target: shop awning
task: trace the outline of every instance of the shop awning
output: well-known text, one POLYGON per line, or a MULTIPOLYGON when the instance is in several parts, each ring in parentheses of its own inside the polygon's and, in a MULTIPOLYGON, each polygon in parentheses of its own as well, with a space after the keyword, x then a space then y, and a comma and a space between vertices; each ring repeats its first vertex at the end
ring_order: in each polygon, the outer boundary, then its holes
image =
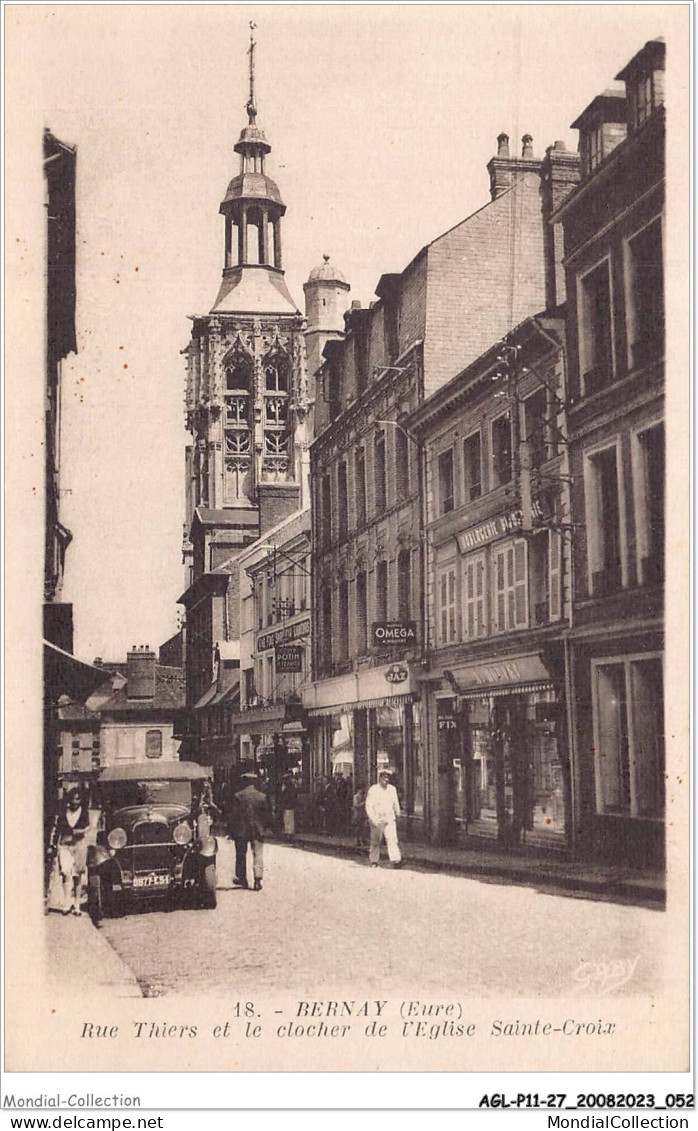
POLYGON ((554 691, 554 684, 550 681, 542 681, 537 683, 528 683, 485 689, 481 688, 469 690, 459 694, 459 698, 464 701, 493 697, 509 696, 513 694, 525 694, 533 692, 554 691))
POLYGON ((412 693, 400 695, 396 695, 329 705, 308 709, 307 714, 311 717, 335 715, 355 710, 379 707, 393 707, 414 701, 415 697, 412 693))
POLYGON ((48 640, 44 640, 44 669, 45 695, 47 699, 56 701, 60 695, 67 695, 74 699, 86 699, 93 692, 111 678, 111 673, 103 668, 86 663, 60 648, 48 640))
POLYGON ((432 683, 441 682, 452 689, 453 693, 464 698, 475 698, 549 689, 555 685, 541 654, 533 653, 503 655, 466 664, 454 664, 452 668, 439 668, 420 677, 421 681, 432 683))
POLYGON ((240 735, 254 733, 264 735, 270 735, 282 730, 286 717, 285 704, 280 704, 270 708, 252 708, 238 713, 233 716, 233 734, 240 735))

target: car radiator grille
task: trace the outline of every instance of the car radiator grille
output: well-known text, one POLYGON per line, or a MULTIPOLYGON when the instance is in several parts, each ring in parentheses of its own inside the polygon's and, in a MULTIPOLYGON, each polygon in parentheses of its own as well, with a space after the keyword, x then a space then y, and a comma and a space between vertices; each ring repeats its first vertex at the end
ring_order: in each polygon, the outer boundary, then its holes
POLYGON ((126 850, 121 856, 122 868, 126 868, 134 873, 155 871, 172 869, 178 861, 180 855, 173 844, 161 845, 148 844, 141 847, 133 847, 126 850))

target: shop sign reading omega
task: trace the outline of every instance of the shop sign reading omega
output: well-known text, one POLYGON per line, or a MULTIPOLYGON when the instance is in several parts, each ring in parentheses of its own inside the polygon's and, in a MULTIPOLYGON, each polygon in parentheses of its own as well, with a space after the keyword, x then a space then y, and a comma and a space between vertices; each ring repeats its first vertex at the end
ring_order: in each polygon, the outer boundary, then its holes
POLYGON ((373 644, 379 646, 391 645, 398 646, 407 646, 416 643, 416 621, 389 621, 387 622, 373 622, 372 628, 373 644))

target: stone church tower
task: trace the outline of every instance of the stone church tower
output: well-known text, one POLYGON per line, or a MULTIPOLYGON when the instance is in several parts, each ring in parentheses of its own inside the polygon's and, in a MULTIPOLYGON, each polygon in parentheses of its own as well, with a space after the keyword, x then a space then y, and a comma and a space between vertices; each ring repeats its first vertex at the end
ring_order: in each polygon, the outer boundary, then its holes
MULTIPOLYGON (((271 147, 257 121, 254 84, 255 42, 251 37, 248 121, 234 147, 240 161, 239 171, 230 182, 219 210, 224 218, 224 255, 222 281, 210 313, 194 317, 190 343, 186 349, 186 421, 192 440, 186 451, 186 516, 184 550, 185 563, 192 565, 192 526, 197 515, 210 529, 217 525, 247 527, 244 545, 256 526, 256 537, 308 502, 303 472, 307 459, 307 422, 309 407, 304 318, 288 291, 282 266, 282 219, 286 209, 276 183, 266 174, 265 165, 271 147), (232 524, 233 513, 243 521, 232 524)), ((193 582, 201 571, 194 556, 193 582)), ((235 538, 226 540, 234 553, 235 538)))

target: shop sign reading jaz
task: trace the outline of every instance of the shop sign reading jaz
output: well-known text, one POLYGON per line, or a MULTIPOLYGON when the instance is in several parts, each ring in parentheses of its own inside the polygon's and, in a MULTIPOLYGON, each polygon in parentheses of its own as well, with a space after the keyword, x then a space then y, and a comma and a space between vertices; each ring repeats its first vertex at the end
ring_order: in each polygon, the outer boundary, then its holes
POLYGON ((275 668, 277 673, 298 673, 302 672, 302 647, 298 645, 277 645, 275 651, 275 668))
POLYGON ((416 622, 412 621, 406 622, 390 621, 392 622, 374 622, 372 627, 373 645, 408 645, 416 642, 416 622))

